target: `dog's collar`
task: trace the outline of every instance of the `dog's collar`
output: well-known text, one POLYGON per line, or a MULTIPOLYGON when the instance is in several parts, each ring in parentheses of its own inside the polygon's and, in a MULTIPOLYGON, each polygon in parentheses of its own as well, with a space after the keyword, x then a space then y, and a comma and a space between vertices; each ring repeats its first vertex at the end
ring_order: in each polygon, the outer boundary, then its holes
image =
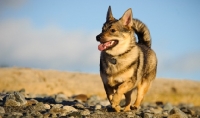
POLYGON ((113 58, 115 57, 107 53, 105 53, 106 56, 104 57, 108 58, 106 60, 112 64, 116 65, 115 64, 117 63, 117 59, 113 58))
POLYGON ((109 62, 115 65, 117 62, 118 61, 114 58, 112 57, 108 59, 109 62))

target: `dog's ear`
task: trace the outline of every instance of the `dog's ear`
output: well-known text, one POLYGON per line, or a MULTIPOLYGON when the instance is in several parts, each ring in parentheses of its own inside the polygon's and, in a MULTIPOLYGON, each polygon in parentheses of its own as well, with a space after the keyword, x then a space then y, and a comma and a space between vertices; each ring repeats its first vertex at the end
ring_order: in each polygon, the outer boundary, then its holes
POLYGON ((133 24, 132 11, 130 7, 123 15, 120 19, 122 21, 123 25, 125 25, 131 27, 133 24))
POLYGON ((110 21, 114 20, 114 18, 112 14, 111 7, 110 5, 107 12, 107 14, 106 21, 110 21))

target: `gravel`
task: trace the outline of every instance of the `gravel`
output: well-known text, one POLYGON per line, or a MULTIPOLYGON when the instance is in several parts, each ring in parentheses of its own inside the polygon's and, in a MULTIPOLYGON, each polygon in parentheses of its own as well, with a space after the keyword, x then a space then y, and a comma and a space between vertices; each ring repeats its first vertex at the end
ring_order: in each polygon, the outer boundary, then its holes
MULTIPOLYGON (((77 96, 75 98, 74 96, 68 97, 63 94, 58 94, 50 96, 46 95, 30 95, 26 94, 24 89, 20 91, 6 92, 0 92, 0 118, 4 118, 21 117, 19 118, 38 117, 45 118, 52 117, 75 118, 133 118, 200 118, 200 106, 194 106, 190 104, 185 104, 173 105, 170 103, 164 103, 160 101, 155 103, 143 103, 140 109, 136 111, 135 110, 127 112, 114 112, 109 104, 108 100, 103 100, 99 97, 94 95, 86 99, 80 100, 77 96)), ((84 94, 80 96, 83 98, 84 94)))

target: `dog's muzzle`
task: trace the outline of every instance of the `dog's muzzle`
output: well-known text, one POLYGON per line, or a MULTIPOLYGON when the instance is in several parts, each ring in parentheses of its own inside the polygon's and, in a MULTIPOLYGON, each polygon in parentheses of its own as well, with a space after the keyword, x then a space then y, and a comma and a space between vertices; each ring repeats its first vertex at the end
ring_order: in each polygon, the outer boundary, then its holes
POLYGON ((101 34, 100 34, 96 36, 96 40, 99 41, 101 40, 101 34))

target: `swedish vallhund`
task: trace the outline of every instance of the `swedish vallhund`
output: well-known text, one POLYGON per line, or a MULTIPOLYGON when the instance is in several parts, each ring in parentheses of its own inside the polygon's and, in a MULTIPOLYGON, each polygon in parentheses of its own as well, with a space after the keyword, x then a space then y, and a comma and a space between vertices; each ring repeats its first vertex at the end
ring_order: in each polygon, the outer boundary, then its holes
POLYGON ((121 107, 119 104, 124 94, 126 103, 123 111, 127 111, 131 110, 138 109, 144 96, 150 87, 151 83, 155 79, 156 75, 157 65, 157 60, 155 52, 151 48, 151 38, 150 33, 146 25, 139 20, 132 17, 132 12, 131 8, 127 10, 119 20, 114 18, 112 13, 110 5, 107 12, 106 22, 103 24, 102 31, 99 35, 96 36, 96 39, 99 43, 98 48, 101 52, 100 59, 100 75, 102 79, 107 96, 107 97, 110 102, 113 109, 117 112, 121 112, 121 107), (137 95, 134 104, 132 104, 132 100, 131 95, 133 90, 137 90, 137 95), (135 33, 137 35, 138 41, 136 41, 135 33))

